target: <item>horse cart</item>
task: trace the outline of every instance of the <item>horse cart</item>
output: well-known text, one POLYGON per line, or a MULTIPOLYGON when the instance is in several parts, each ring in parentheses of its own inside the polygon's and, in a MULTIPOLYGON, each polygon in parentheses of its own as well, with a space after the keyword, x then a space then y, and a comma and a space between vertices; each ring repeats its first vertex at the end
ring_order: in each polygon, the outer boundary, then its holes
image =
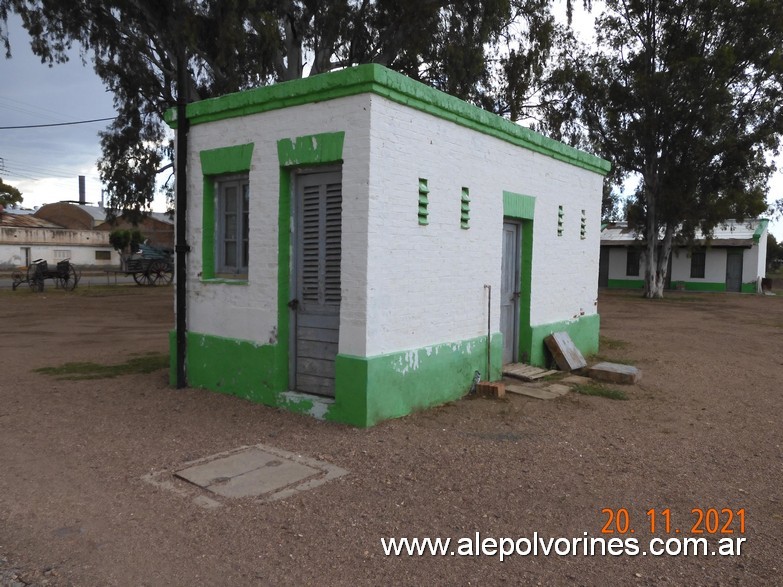
POLYGON ((148 286, 167 285, 171 283, 174 273, 173 255, 172 251, 140 243, 139 250, 126 260, 125 273, 132 275, 135 282, 139 285, 148 286))
POLYGON ((47 261, 42 259, 37 259, 31 263, 24 274, 20 271, 15 271, 12 275, 12 289, 15 291, 20 284, 27 283, 32 291, 41 292, 44 290, 44 284, 45 280, 50 279, 54 280, 57 287, 70 291, 77 286, 80 276, 73 264, 71 264, 69 259, 59 261, 54 269, 50 269, 47 261))

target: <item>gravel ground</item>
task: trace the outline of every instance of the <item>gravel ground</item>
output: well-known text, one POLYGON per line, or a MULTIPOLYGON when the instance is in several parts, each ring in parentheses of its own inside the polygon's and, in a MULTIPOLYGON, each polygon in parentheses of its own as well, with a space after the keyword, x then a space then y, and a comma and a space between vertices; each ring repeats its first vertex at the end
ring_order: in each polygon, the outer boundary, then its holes
POLYGON ((121 287, 64 292, 0 292, 3 374, 0 390, 0 585, 104 586, 217 585, 750 585, 780 585, 783 543, 783 441, 780 424, 783 365, 783 297, 721 294, 675 294, 653 303, 623 292, 600 295, 603 344, 600 358, 633 363, 644 371, 641 385, 625 388, 629 402, 571 394, 550 402, 515 396, 502 400, 466 399, 364 430, 318 421, 214 393, 168 388, 166 371, 87 381, 60 381, 31 370, 72 361, 119 362, 140 351, 167 351, 167 332, 172 322, 172 290, 121 287), (739 534, 738 516, 725 528, 735 533, 708 535, 713 546, 719 538, 746 538, 740 556, 507 556, 383 556, 383 537, 514 538, 600 537, 609 516, 602 509, 628 510, 628 533, 603 536, 637 539, 643 551, 652 537, 692 536, 693 508, 745 509, 745 534, 739 534), (187 461, 258 442, 334 463, 351 474, 305 493, 272 504, 239 499, 213 511, 141 480, 148 473, 169 471, 187 461), (651 534, 647 510, 658 511, 658 528, 651 534), (663 509, 671 514, 671 535, 661 528, 663 509))

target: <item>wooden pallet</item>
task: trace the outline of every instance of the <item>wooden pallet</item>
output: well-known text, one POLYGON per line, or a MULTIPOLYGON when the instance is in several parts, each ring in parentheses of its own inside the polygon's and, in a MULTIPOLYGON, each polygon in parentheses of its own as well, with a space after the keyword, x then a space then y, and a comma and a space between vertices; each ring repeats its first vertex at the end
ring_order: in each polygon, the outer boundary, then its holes
POLYGON ((520 363, 509 364, 503 366, 503 375, 526 381, 534 381, 545 377, 551 375, 559 373, 557 370, 547 370, 537 367, 520 363))

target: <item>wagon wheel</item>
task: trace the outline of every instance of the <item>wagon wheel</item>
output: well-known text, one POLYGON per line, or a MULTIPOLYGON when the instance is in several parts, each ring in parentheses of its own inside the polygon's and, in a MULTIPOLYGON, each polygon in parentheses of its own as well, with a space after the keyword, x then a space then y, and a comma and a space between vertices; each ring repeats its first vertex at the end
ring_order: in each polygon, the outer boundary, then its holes
POLYGON ((142 272, 134 272, 133 277, 134 281, 139 285, 144 286, 151 285, 150 280, 149 273, 146 271, 142 272))
POLYGON ((169 264, 161 260, 153 260, 148 269, 148 274, 151 280, 151 285, 166 285, 170 284, 173 278, 173 271, 169 264))
POLYGON ((16 270, 12 274, 12 289, 15 291, 20 284, 26 281, 26 277, 22 275, 21 271, 16 270))
POLYGON ((44 287, 44 279, 42 272, 39 268, 37 264, 32 264, 28 267, 27 274, 27 281, 32 291, 39 292, 43 291, 44 287))
POLYGON ((44 288, 44 278, 38 275, 34 275, 31 279, 27 280, 32 291, 37 292, 42 292, 44 288))
POLYGON ((78 283, 79 277, 74 266, 69 264, 67 270, 62 277, 58 278, 58 282, 61 287, 66 290, 70 291, 74 290, 78 283))

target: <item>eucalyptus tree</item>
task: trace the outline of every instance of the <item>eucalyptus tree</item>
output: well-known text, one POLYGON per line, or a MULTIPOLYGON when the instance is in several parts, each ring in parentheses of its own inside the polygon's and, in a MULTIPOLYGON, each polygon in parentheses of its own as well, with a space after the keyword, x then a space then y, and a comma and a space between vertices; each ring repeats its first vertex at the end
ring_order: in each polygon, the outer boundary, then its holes
POLYGON ((662 297, 669 260, 674 242, 692 240, 698 228, 706 234, 728 219, 743 219, 764 213, 769 177, 775 169, 768 155, 777 153, 783 128, 783 4, 778 0, 606 0, 604 12, 596 20, 596 45, 582 47, 572 39, 564 45, 545 100, 547 127, 552 134, 578 144, 588 145, 615 166, 610 178, 616 187, 634 176, 639 184, 628 205, 628 219, 643 235, 646 261, 645 297, 662 297))
POLYGON ((187 83, 179 90, 190 101, 374 61, 495 112, 517 118, 525 117, 536 80, 541 76, 552 42, 553 22, 548 0, 0 0, 0 37, 9 56, 11 49, 3 24, 11 12, 19 14, 29 34, 34 52, 50 65, 67 59, 71 46, 80 48, 83 60, 90 61, 114 99, 118 117, 101 135, 102 155, 98 168, 110 195, 110 204, 117 209, 141 211, 148 207, 154 195, 157 175, 168 170, 172 148, 161 115, 177 101, 177 56, 181 52, 187 56, 187 83))

